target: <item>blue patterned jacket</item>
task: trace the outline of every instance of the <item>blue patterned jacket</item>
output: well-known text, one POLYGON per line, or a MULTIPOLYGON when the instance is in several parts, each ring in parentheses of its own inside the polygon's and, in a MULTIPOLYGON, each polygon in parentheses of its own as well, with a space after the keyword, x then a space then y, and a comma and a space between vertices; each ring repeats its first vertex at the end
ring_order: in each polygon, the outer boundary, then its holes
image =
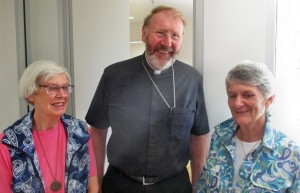
POLYGON ((236 188, 234 191, 233 185, 235 154, 235 150, 236 144, 234 139, 235 131, 237 126, 235 122, 232 118, 225 121, 215 127, 215 131, 212 136, 210 149, 208 158, 196 186, 197 193, 230 193, 234 192, 249 193, 281 193, 285 192, 296 193, 300 193, 300 147, 297 145, 281 132, 270 127, 270 117, 268 116, 261 145, 254 151, 246 157, 244 162, 239 170, 239 175, 240 177, 235 184, 236 188))
MULTIPOLYGON (((24 117, 17 121, 11 126, 4 130, 4 136, 1 142, 7 145, 11 155, 13 174, 12 184, 13 192, 24 192, 41 193, 45 192, 40 168, 38 164, 38 159, 33 142, 32 127, 33 111, 25 115, 24 117)), ((87 189, 90 167, 90 163, 88 147, 89 134, 87 130, 88 128, 85 122, 79 120, 67 115, 63 115, 62 119, 67 136, 67 151, 65 167, 65 192, 72 193, 85 193, 87 189)))

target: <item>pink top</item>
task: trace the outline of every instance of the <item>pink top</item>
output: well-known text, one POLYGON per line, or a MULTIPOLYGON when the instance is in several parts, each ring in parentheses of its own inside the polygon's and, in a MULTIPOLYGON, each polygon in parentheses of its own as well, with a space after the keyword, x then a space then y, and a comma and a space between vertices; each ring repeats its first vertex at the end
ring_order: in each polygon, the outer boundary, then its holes
MULTIPOLYGON (((59 128, 64 128, 63 124, 64 123, 60 122, 58 127, 45 131, 39 131, 39 137, 38 139, 37 131, 33 129, 33 134, 34 144, 37 154, 45 186, 45 193, 64 193, 64 179, 65 171, 66 149, 66 142, 67 142, 65 130, 59 128), (54 181, 52 174, 57 177, 55 179, 61 183, 62 187, 58 192, 53 192, 50 188, 50 184, 54 181), (47 164, 47 159, 50 165, 51 171, 47 164), (44 152, 47 158, 45 160, 44 152)), ((11 184, 12 180, 12 165, 10 155, 7 146, 0 143, 0 188, 1 192, 12 192, 12 188, 11 184)), ((96 176, 97 174, 96 163, 93 149, 92 144, 90 139, 89 141, 89 151, 91 163, 90 176, 96 176)), ((0 135, 0 139, 1 141, 4 135, 2 132, 0 135)))

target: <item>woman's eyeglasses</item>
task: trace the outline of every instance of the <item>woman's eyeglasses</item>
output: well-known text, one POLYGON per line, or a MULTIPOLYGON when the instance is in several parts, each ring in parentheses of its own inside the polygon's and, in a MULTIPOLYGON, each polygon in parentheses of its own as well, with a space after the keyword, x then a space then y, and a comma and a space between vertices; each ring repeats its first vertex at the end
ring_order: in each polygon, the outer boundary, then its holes
POLYGON ((68 94, 72 93, 72 92, 74 85, 72 85, 70 84, 61 86, 53 84, 54 85, 39 85, 37 86, 46 88, 46 90, 47 94, 52 95, 53 95, 57 94, 60 90, 61 88, 64 94, 68 94))

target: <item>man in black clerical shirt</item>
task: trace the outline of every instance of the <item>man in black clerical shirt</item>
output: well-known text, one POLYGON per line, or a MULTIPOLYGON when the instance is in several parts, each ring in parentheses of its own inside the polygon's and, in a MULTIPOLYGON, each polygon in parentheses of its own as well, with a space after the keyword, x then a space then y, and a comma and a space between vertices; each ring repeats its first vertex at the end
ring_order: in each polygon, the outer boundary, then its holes
POLYGON ((179 11, 171 7, 159 6, 153 10, 145 19, 142 31, 142 39, 146 47, 144 54, 131 59, 113 64, 106 68, 94 96, 85 120, 91 125, 91 134, 98 167, 100 185, 103 193, 192 193, 192 184, 196 183, 205 161, 207 150, 208 133, 209 129, 202 85, 202 76, 192 67, 177 60, 176 57, 179 53, 184 33, 185 19, 179 11), (107 130, 111 126, 112 133, 107 146, 107 154, 109 165, 103 178, 107 130), (192 175, 191 184, 186 167, 190 159, 191 163, 192 175))

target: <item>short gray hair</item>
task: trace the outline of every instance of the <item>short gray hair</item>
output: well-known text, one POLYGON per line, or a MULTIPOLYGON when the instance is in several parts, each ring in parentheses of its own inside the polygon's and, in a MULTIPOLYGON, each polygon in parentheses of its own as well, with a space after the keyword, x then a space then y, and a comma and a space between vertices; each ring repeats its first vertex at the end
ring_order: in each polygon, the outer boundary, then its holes
POLYGON ((59 74, 65 74, 67 77, 69 83, 71 83, 71 78, 67 70, 63 66, 56 63, 52 61, 45 60, 41 60, 33 63, 26 68, 21 77, 19 83, 19 95, 26 100, 26 102, 32 105, 32 101, 31 103, 27 98, 36 92, 39 86, 39 82, 42 78, 45 81, 49 80, 52 77, 59 74))
POLYGON ((251 85, 256 86, 265 98, 269 98, 270 96, 274 95, 274 77, 272 73, 267 67, 264 63, 262 63, 246 60, 248 61, 244 61, 240 64, 238 64, 231 69, 228 73, 225 81, 226 85, 226 89, 232 83, 236 82, 238 83, 251 85))

